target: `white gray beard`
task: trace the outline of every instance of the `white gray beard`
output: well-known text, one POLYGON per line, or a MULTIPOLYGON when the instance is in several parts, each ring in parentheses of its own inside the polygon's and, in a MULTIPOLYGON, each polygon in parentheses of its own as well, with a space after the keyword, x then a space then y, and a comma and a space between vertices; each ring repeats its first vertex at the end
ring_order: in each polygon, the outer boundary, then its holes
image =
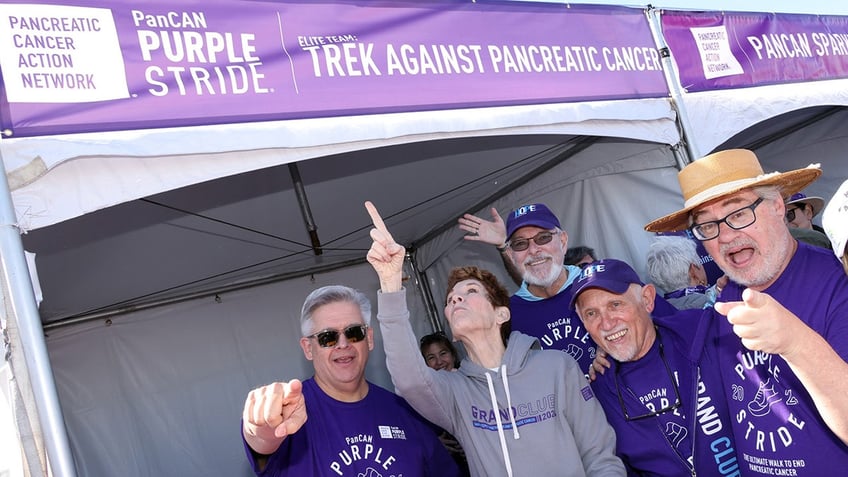
MULTIPOLYGON (((731 281, 746 287, 753 288, 758 288, 770 283, 780 274, 784 258, 789 254, 791 247, 791 240, 776 240, 773 250, 767 255, 762 255, 763 259, 763 265, 757 270, 753 270, 747 269, 742 272, 738 272, 727 267, 729 271, 723 270, 731 281)), ((780 237, 776 233, 775 237, 780 237)))
POLYGON ((525 272, 523 275, 523 279, 527 284, 546 288, 550 287, 559 277, 563 271, 561 266, 559 267, 552 265, 545 276, 539 277, 527 271, 527 267, 525 265, 525 272))

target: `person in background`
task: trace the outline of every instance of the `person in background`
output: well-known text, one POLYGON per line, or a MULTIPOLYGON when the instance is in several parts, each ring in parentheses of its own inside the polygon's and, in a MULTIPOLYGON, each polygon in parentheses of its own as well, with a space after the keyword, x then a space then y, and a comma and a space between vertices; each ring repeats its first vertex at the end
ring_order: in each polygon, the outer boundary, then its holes
MULTIPOLYGON (((538 338, 543 349, 556 349, 565 352, 574 358, 583 370, 588 370, 596 355, 597 347, 570 306, 571 294, 569 287, 582 270, 576 265, 563 265, 568 242, 568 234, 562 228, 559 220, 544 203, 521 205, 509 215, 505 225, 496 210, 492 209, 493 221, 488 221, 466 213, 459 221, 459 228, 468 233, 466 240, 475 240, 494 245, 517 269, 523 278, 522 287, 509 299, 512 318, 512 329, 538 338)), ((661 298, 657 303, 656 314, 671 314, 678 310, 661 298)))
POLYGON ((711 154, 684 167, 678 175, 684 202, 684 208, 648 223, 644 229, 651 232, 690 229, 730 279, 713 308, 706 310, 699 331, 707 336, 705 351, 715 356, 717 365, 700 368, 708 392, 723 391, 732 416, 731 422, 744 475, 830 475, 834 469, 848 467, 848 342, 848 276, 830 251, 793 240, 786 223, 784 198, 802 190, 822 174, 818 165, 782 173, 765 174, 754 152, 736 148, 711 154))
POLYGON ((823 228, 813 223, 812 220, 822 209, 824 205, 823 199, 819 197, 808 197, 802 193, 795 193, 786 200, 786 221, 792 236, 796 239, 825 249, 830 248, 830 244, 823 228))
POLYGON ((718 294, 727 281, 726 277, 721 277, 716 285, 708 286, 706 271, 701 264, 695 242, 682 236, 657 236, 651 244, 647 256, 646 265, 650 281, 665 292, 663 297, 678 309, 703 308, 714 305, 718 294))
POLYGON ((848 254, 846 254, 846 244, 848 244, 848 179, 841 185, 829 202, 823 214, 822 219, 823 227, 830 242, 835 255, 841 261, 846 274, 848 274, 848 254))
POLYGON ((789 227, 810 229, 824 233, 824 229, 812 222, 812 219, 820 213, 824 207, 824 200, 820 197, 809 197, 804 194, 799 192, 791 195, 785 202, 786 208, 786 220, 789 227))
POLYGON ((320 288, 309 294, 302 307, 300 345, 305 356, 314 366, 314 376, 302 382, 297 379, 269 384, 250 391, 245 401, 242 419, 242 436, 247 457, 255 473, 262 476, 289 476, 293 477, 334 475, 353 476, 397 475, 430 477, 459 476, 459 469, 438 439, 432 427, 400 397, 366 380, 365 369, 369 354, 374 347, 373 330, 370 326, 371 304, 363 294, 349 287, 334 285, 320 288))
POLYGON ((422 337, 419 342, 420 351, 427 365, 433 369, 439 370, 443 369, 448 371, 452 371, 458 368, 460 363, 458 352, 453 344, 444 332, 439 331, 422 337))
POLYGON ((689 229, 681 231, 656 233, 655 236, 680 236, 688 239, 696 244, 696 251, 699 257, 699 262, 703 267, 706 273, 707 278, 707 282, 709 286, 715 285, 719 279, 725 276, 723 271, 718 267, 714 260, 705 249, 702 243, 693 236, 689 229))
POLYGON ((521 288, 510 298, 511 324, 513 330, 538 338, 543 349, 557 349, 565 352, 574 358, 582 369, 587 369, 596 355, 596 347, 569 306, 571 294, 567 288, 582 270, 576 265, 563 265, 568 242, 568 233, 561 228, 560 221, 544 203, 522 205, 511 212, 505 224, 496 211, 492 209, 493 221, 487 221, 469 214, 460 219, 460 229, 470 233, 466 238, 495 245, 500 253, 517 269, 522 278, 521 288))
MULTIPOLYGON (((579 316, 595 341, 608 356, 610 370, 592 381, 593 389, 616 433, 617 452, 631 475, 664 477, 697 475, 702 477, 738 475, 739 464, 734 448, 732 431, 727 424, 731 418, 725 401, 717 399, 699 402, 699 390, 704 385, 698 381, 701 366, 714 365, 701 355, 703 340, 696 346, 695 337, 702 310, 688 310, 666 317, 651 317, 656 293, 653 285, 642 283, 634 269, 622 260, 606 259, 589 264, 573 284, 573 303, 579 316)), ((667 237, 688 241, 682 237, 667 237)))
POLYGON ((583 268, 590 263, 597 260, 597 257, 594 250, 588 246, 578 246, 567 248, 564 258, 564 265, 574 265, 583 268))
MULTIPOLYGON (((422 355, 428 367, 435 370, 454 371, 459 368, 460 359, 456 348, 444 332, 439 331, 423 336, 419 341, 419 347, 422 355)), ((454 459, 465 477, 470 475, 466 455, 456 438, 443 429, 437 428, 439 439, 454 459)))
POLYGON ((402 273, 405 248, 395 242, 373 204, 365 202, 374 225, 370 233, 373 241, 367 256, 379 279, 378 318, 383 335, 388 367, 399 394, 426 418, 457 437, 466 453, 472 476, 624 476, 626 471, 616 454, 614 434, 581 371, 571 357, 561 352, 538 349, 536 340, 517 331, 510 332, 509 295, 492 273, 473 267, 454 268, 449 276, 445 312, 452 336, 463 344, 468 355, 457 372, 436 371, 427 367, 417 351, 402 281, 402 273))

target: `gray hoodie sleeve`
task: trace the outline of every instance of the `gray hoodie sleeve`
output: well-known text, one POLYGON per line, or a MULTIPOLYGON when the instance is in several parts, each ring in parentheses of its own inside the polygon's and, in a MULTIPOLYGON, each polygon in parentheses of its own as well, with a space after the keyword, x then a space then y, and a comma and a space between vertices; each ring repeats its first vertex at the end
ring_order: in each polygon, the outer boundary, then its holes
POLYGON ((454 432, 448 407, 453 400, 446 378, 449 372, 434 370, 428 367, 420 353, 418 343, 410 323, 410 315, 406 300, 406 292, 405 288, 398 292, 384 293, 378 291, 378 310, 377 315, 383 338, 383 344, 387 359, 387 366, 398 393, 418 412, 425 418, 449 432, 454 432))
POLYGON ((590 386, 576 362, 571 361, 566 367, 566 385, 573 391, 567 393, 565 415, 575 437, 581 457, 587 476, 624 476, 626 472, 622 462, 615 454, 616 448, 616 438, 613 428, 609 425, 604 412, 598 400, 594 395, 590 386))

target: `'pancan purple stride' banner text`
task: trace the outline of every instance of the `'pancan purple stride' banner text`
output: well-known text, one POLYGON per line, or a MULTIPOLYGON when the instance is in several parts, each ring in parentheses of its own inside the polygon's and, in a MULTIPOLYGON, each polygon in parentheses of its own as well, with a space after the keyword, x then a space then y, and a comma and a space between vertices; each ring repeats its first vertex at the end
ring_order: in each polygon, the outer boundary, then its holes
POLYGON ((407 111, 667 96, 668 91, 645 13, 640 9, 513 2, 401 1, 230 1, 180 0, 68 0, 55 5, 0 2, 0 67, 2 71, 2 126, 6 135, 22 136, 93 131, 199 125, 407 111))
POLYGON ((662 16, 663 35, 667 42, 677 65, 682 87, 691 92, 716 89, 745 87, 761 85, 843 78, 848 77, 848 17, 755 13, 663 11, 662 16))

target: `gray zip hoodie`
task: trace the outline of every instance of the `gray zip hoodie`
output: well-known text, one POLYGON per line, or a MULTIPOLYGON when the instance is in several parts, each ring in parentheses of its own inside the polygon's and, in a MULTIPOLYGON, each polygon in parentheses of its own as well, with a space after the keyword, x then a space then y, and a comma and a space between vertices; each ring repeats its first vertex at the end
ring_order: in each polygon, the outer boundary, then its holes
POLYGON ((500 367, 494 372, 465 359, 457 372, 436 371, 428 367, 418 351, 417 341, 409 321, 409 312, 406 302, 406 290, 390 293, 378 292, 378 314, 389 371, 397 390, 420 414, 456 437, 465 451, 472 475, 484 477, 513 476, 625 476, 625 469, 615 453, 615 435, 583 374, 570 356, 560 351, 540 349, 536 339, 518 332, 512 332, 500 367))

